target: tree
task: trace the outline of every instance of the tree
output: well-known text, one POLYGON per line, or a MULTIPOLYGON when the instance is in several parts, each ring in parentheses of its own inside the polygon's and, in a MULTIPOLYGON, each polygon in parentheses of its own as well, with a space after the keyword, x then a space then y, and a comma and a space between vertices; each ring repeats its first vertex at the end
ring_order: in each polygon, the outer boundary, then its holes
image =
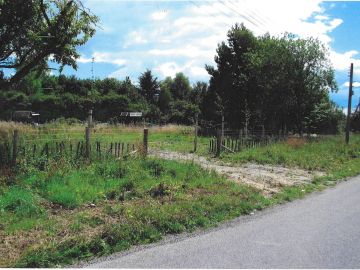
POLYGON ((196 82, 192 89, 190 96, 190 101, 194 104, 198 105, 199 107, 203 102, 203 100, 207 92, 208 88, 208 87, 207 83, 198 81, 199 82, 196 82))
POLYGON ((161 90, 159 96, 158 105, 161 112, 166 113, 164 114, 169 113, 168 112, 170 108, 170 104, 172 100, 172 97, 170 91, 166 88, 162 89, 161 90))
POLYGON ((191 91, 191 88, 189 80, 182 72, 176 74, 174 79, 172 81, 170 90, 173 98, 176 100, 184 100, 188 99, 191 91))
POLYGON ((340 123, 345 121, 345 116, 340 108, 337 107, 335 103, 331 101, 327 98, 324 98, 321 102, 315 105, 313 110, 310 113, 308 117, 306 117, 305 124, 308 133, 322 133, 327 134, 331 133, 332 134, 340 132, 340 123))
POLYGON ((287 43, 292 56, 289 60, 292 72, 287 73, 290 81, 290 91, 293 104, 292 114, 298 133, 302 133, 304 129, 304 119, 314 110, 316 105, 321 103, 323 99, 327 97, 329 90, 337 90, 337 86, 334 77, 334 72, 327 56, 327 52, 323 44, 317 39, 310 38, 308 39, 289 39, 287 43))
POLYGON ((194 116, 200 112, 198 106, 194 104, 192 104, 184 100, 176 100, 172 102, 171 101, 171 106, 170 121, 176 123, 188 125, 193 124, 194 116))
POLYGON ((76 69, 77 67, 76 60, 79 56, 76 50, 77 46, 83 45, 94 35, 96 25, 98 18, 87 10, 79 0, 4 0, 0 2, 0 69, 12 69, 16 71, 12 77, 4 82, 8 85, 12 85, 18 82, 28 74, 35 69, 42 70, 46 69, 47 63, 51 55, 51 60, 61 65, 61 70, 65 65, 69 65, 76 69))
POLYGON ((256 96, 255 92, 257 89, 253 86, 251 78, 254 75, 250 72, 249 57, 249 53, 255 50, 257 44, 257 40, 251 31, 246 28, 243 24, 239 25, 237 24, 229 30, 227 36, 227 44, 224 42, 218 45, 217 54, 214 59, 217 67, 205 66, 210 76, 209 96, 212 96, 212 104, 207 105, 211 107, 219 107, 220 104, 214 104, 220 100, 224 110, 219 114, 223 114, 231 126, 239 128, 245 125, 245 116, 248 112, 245 108, 249 107, 251 111, 255 111, 254 107, 256 103, 256 96))
POLYGON ((146 70, 139 78, 140 89, 141 93, 149 103, 154 104, 155 102, 156 96, 159 95, 160 87, 159 89, 159 84, 156 77, 154 79, 151 70, 146 70))
MULTIPOLYGON (((328 53, 324 46, 317 40, 312 38, 302 39, 287 34, 280 38, 271 37, 268 33, 261 37, 255 37, 252 32, 243 25, 235 25, 228 33, 227 43, 223 42, 218 47, 215 59, 217 67, 206 66, 206 68, 211 77, 209 89, 203 108, 215 108, 217 100, 221 99, 224 109, 224 115, 229 125, 237 128, 247 126, 253 129, 263 125, 268 129, 278 130, 287 128, 302 134, 310 117, 315 116, 311 113, 323 100, 328 98, 328 92, 332 90, 336 91, 337 87, 334 78, 334 73, 328 58, 328 53)), ((212 112, 207 112, 210 119, 215 117, 212 112)), ((321 106, 317 109, 326 109, 321 106)))
POLYGON ((358 108, 351 116, 351 123, 350 121, 351 129, 352 131, 359 132, 360 130, 360 111, 358 108))

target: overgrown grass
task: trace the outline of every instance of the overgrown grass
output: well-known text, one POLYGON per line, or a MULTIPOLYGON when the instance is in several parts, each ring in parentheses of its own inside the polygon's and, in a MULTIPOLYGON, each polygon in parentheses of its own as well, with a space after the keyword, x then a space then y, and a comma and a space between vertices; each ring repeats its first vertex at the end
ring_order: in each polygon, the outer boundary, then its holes
MULTIPOLYGON (((48 142, 58 142, 62 141, 69 142, 69 141, 76 142, 84 140, 85 132, 85 124, 46 124, 39 127, 33 127, 30 125, 20 124, 13 122, 8 122, 0 121, 0 143, 6 141, 10 141, 14 129, 19 129, 20 143, 25 144, 37 144, 39 148, 48 142)), ((168 125, 164 126, 158 126, 148 127, 149 131, 149 147, 153 149, 169 150, 183 152, 190 152, 193 150, 194 134, 194 128, 192 127, 177 125, 168 125)), ((92 142, 98 141, 107 144, 114 142, 131 143, 142 143, 143 137, 143 127, 139 126, 110 125, 104 124, 96 124, 92 130, 91 137, 92 142)), ((198 151, 201 155, 207 153, 208 142, 208 138, 202 137, 198 137, 198 151)))
MULTIPOLYGON (((255 162, 263 164, 278 164, 292 167, 296 166, 304 169, 313 170, 319 170, 331 173, 338 173, 343 170, 359 163, 360 159, 360 135, 352 135, 349 145, 345 145, 343 136, 333 136, 300 144, 296 144, 287 141, 266 146, 266 147, 253 148, 247 149, 235 154, 224 154, 221 158, 225 161, 234 163, 255 162)), ((359 168, 354 174, 360 172, 360 165, 359 168)))
POLYGON ((44 209, 40 205, 38 196, 34 194, 29 190, 25 188, 17 186, 13 186, 3 190, 0 199, 0 210, 3 212, 10 212, 19 217, 35 217, 42 213, 44 209))
POLYGON ((270 204, 270 200, 263 197, 260 192, 250 187, 243 186, 230 182, 214 173, 206 171, 191 163, 181 163, 150 158, 146 159, 110 160, 105 163, 98 162, 88 165, 81 165, 59 160, 50 162, 41 171, 35 164, 26 166, 17 177, 15 186, 3 187, 0 197, 0 231, 5 239, 11 239, 15 236, 19 237, 13 247, 0 260, 0 266, 45 267, 61 265, 80 259, 109 253, 125 249, 135 244, 157 241, 165 234, 191 231, 197 228, 212 226, 220 221, 229 219, 256 209, 260 209, 270 204), (17 200, 21 196, 24 200, 17 200))
POLYGON ((331 136, 308 142, 303 140, 292 140, 257 148, 247 149, 235 154, 222 154, 221 160, 235 164, 250 162, 254 162, 262 164, 284 165, 290 167, 297 167, 309 170, 316 170, 325 172, 325 176, 314 179, 311 183, 299 186, 286 187, 279 193, 272 197, 272 204, 275 204, 300 198, 315 190, 321 190, 328 186, 333 186, 340 180, 360 174, 360 135, 352 134, 349 145, 344 144, 344 136, 331 136))
MULTIPOLYGON (((157 241, 167 234, 194 230, 198 228, 213 226, 220 222, 275 204, 303 197, 307 193, 332 185, 339 179, 360 173, 360 136, 352 136, 350 145, 344 146, 342 137, 332 137, 311 142, 290 141, 253 149, 248 149, 236 154, 222 154, 221 159, 228 162, 237 163, 252 162, 284 165, 291 167, 295 166, 310 170, 320 170, 326 172, 326 176, 316 179, 312 183, 294 187, 286 187, 279 193, 270 198, 265 198, 258 190, 231 182, 213 172, 206 171, 194 164, 150 158, 146 159, 126 157, 120 160, 110 159, 87 164, 80 160, 70 160, 65 157, 47 160, 40 157, 29 160, 20 161, 18 171, 10 186, 3 184, 0 189, 0 237, 5 240, 0 241, 0 266, 37 267, 51 267, 69 264, 77 260, 98 256, 126 249, 133 245, 157 241)), ((191 129, 175 129, 167 132, 150 130, 150 135, 157 149, 189 152, 192 148, 191 129)), ((122 133, 109 135, 132 140, 142 132, 130 129, 122 133)), ((199 153, 206 153, 205 146, 199 153)))

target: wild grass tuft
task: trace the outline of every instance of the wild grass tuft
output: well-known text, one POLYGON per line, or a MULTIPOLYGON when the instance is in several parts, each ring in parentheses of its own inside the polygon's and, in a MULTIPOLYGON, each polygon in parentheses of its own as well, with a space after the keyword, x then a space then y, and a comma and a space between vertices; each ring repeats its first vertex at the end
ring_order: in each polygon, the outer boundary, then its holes
POLYGON ((29 190, 22 187, 16 186, 11 186, 11 187, 3 189, 2 193, 0 196, 0 213, 10 212, 20 217, 36 217, 42 214, 44 210, 40 204, 40 200, 39 197, 29 190))
MULTIPOLYGON (((248 214, 255 209, 259 210, 272 204, 280 203, 302 197, 307 193, 333 184, 335 180, 360 173, 360 137, 353 136, 349 146, 344 145, 341 138, 336 137, 310 142, 286 142, 258 148, 245 150, 239 153, 222 155, 222 159, 235 163, 254 162, 296 166, 311 170, 322 170, 328 174, 324 177, 316 179, 310 184, 296 187, 287 187, 270 199, 263 196, 259 190, 229 181, 213 172, 207 171, 192 163, 181 163, 174 161, 151 158, 132 158, 117 160, 96 161, 90 164, 59 159, 55 160, 48 160, 41 166, 41 160, 25 163, 20 168, 15 180, 16 186, 2 188, 0 194, 0 228, 7 234, 22 236, 24 232, 42 232, 41 237, 25 247, 12 262, 18 267, 57 267, 78 260, 126 249, 135 244, 155 242, 165 234, 192 231, 198 228, 212 226, 217 223, 244 214, 248 214)), ((171 136, 172 149, 182 148, 178 145, 185 141, 180 133, 155 135, 156 140, 160 140, 166 136, 171 136)), ((132 136, 130 129, 127 135, 132 136)))
MULTIPOLYGON (((332 136, 327 138, 323 138, 315 141, 305 142, 302 140, 278 143, 259 148, 247 149, 235 154, 226 154, 221 157, 225 160, 234 163, 255 162, 265 164, 279 164, 291 167, 295 166, 310 170, 318 170, 336 174, 344 170, 353 163, 359 164, 360 152, 360 135, 353 135, 349 145, 345 145, 343 136, 332 136)), ((360 174, 360 165, 357 171, 360 174)))

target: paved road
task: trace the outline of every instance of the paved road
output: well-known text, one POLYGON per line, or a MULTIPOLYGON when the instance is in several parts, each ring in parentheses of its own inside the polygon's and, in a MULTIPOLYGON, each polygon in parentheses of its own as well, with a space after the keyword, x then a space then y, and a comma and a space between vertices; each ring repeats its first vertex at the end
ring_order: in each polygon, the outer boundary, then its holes
POLYGON ((360 268, 360 176, 319 193, 313 194, 304 199, 256 213, 252 216, 242 217, 218 229, 183 239, 166 243, 126 254, 119 254, 100 262, 93 263, 87 267, 106 268, 360 268))

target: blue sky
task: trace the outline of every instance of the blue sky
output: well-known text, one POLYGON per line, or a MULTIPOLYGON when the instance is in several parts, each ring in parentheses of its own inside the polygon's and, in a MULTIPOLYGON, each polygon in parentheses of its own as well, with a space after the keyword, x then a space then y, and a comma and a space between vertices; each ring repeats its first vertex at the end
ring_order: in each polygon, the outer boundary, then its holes
MULTIPOLYGON (((348 70, 351 62, 354 62, 354 81, 360 81, 360 2, 351 1, 291 0, 227 0, 201 1, 197 0, 183 1, 131 1, 109 0, 84 0, 84 5, 100 18, 100 27, 94 37, 86 44, 78 49, 81 55, 78 61, 78 71, 66 67, 64 74, 73 74, 80 78, 88 78, 92 76, 91 69, 91 60, 94 56, 94 76, 100 78, 111 77, 123 79, 128 75, 136 84, 138 76, 147 69, 151 69, 160 80, 168 76, 173 76, 178 72, 182 72, 189 77, 191 82, 199 80, 208 81, 208 76, 204 68, 205 64, 214 64, 213 60, 217 44, 226 39, 226 33, 233 24, 242 22, 258 36, 268 31, 271 35, 280 35, 285 32, 290 32, 305 38, 311 36, 316 37, 325 43, 329 50, 329 55, 336 73, 336 78, 339 88, 338 93, 332 93, 331 98, 341 107, 347 107, 348 83, 348 70)), ((353 107, 357 105, 360 97, 360 88, 354 88, 353 107)), ((354 86, 360 86, 360 83, 355 83, 354 86)))

